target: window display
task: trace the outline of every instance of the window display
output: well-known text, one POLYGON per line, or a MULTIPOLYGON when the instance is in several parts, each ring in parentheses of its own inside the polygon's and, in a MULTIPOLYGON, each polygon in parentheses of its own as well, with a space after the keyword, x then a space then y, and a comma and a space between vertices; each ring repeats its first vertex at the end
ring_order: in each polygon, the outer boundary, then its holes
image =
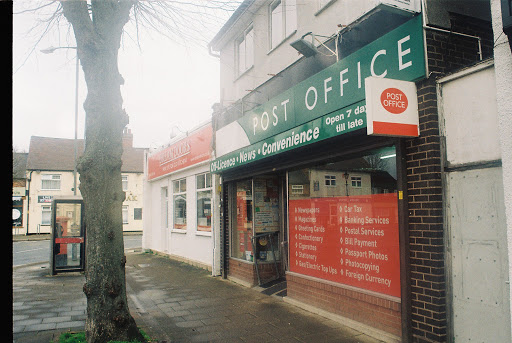
POLYGON ((254 262, 255 257, 259 262, 279 260, 279 251, 278 247, 280 226, 279 211, 279 185, 277 176, 262 176, 249 180, 241 181, 236 183, 236 206, 237 208, 236 225, 232 226, 232 257, 254 262))
POLYGON ((231 256, 235 258, 252 261, 253 257, 253 251, 251 243, 252 235, 252 188, 252 180, 244 180, 236 183, 236 220, 232 226, 231 238, 232 242, 231 247, 231 256))
POLYGON ((173 182, 174 184, 173 191, 174 189, 174 196, 173 200, 174 204, 174 224, 173 228, 176 229, 186 230, 186 226, 187 224, 186 220, 187 216, 186 205, 186 179, 181 179, 173 182))
POLYGON ((393 296, 400 297, 400 271, 397 182, 395 152, 394 147, 387 147, 361 157, 323 164, 288 172, 289 189, 303 184, 304 193, 290 192, 288 205, 290 242, 290 271, 318 278, 393 296))
POLYGON ((212 192, 211 188, 212 184, 211 179, 211 173, 204 173, 196 176, 197 200, 197 231, 211 232, 212 226, 211 222, 212 214, 212 209, 211 205, 212 199, 212 192))

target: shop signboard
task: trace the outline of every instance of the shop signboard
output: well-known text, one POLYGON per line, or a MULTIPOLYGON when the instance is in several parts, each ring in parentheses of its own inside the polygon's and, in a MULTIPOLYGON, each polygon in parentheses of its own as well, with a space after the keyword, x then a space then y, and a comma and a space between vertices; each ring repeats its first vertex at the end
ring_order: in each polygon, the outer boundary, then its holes
POLYGON ((210 159, 211 153, 211 145, 213 132, 211 124, 192 133, 186 137, 168 147, 151 154, 148 158, 147 166, 148 176, 148 180, 153 180, 160 177, 210 159))
POLYGON ((419 137, 419 121, 417 97, 416 87, 415 83, 407 81, 384 79, 373 77, 369 77, 365 80, 366 98, 367 134, 370 135, 404 137, 419 137))
POLYGON ((276 97, 246 113, 243 117, 227 125, 216 133, 216 148, 220 157, 211 163, 211 172, 218 172, 281 152, 317 141, 366 127, 365 100, 365 79, 371 76, 381 78, 416 81, 425 77, 424 41, 421 16, 416 16, 404 24, 379 38, 352 54, 289 89, 276 97), (295 139, 295 135, 305 135, 306 137, 295 139), (275 142, 276 148, 268 149, 275 142), (357 115, 358 121, 353 121, 357 115))
POLYGON ((399 298, 400 294, 400 267, 397 193, 356 196, 289 200, 289 213, 290 271, 292 272, 399 298))

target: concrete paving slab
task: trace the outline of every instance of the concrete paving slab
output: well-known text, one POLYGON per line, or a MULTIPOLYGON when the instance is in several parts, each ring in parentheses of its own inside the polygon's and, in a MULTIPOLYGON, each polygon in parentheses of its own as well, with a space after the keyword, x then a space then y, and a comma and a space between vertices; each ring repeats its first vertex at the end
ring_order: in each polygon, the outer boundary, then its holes
MULTIPOLYGON (((260 290, 250 289, 218 277, 212 277, 208 271, 157 255, 136 252, 127 254, 126 276, 129 307, 138 325, 159 342, 256 342, 347 342, 376 343, 380 341, 339 323, 297 307, 284 301, 282 297, 263 294, 260 290)), ((85 277, 79 273, 49 277, 48 269, 40 266, 27 266, 13 269, 13 343, 48 343, 57 338, 60 332, 84 330, 86 314, 86 300, 82 290, 85 277)))

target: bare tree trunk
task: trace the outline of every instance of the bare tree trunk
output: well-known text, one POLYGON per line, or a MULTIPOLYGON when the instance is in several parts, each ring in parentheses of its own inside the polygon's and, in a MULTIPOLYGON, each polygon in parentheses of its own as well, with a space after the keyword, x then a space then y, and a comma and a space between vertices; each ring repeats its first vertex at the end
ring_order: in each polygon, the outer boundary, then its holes
POLYGON ((86 241, 86 282, 83 289, 87 297, 86 337, 89 343, 103 343, 111 340, 130 341, 135 339, 144 341, 128 308, 126 293, 125 270, 125 261, 122 224, 122 203, 125 199, 121 179, 122 133, 127 121, 127 116, 122 107, 122 99, 120 90, 123 80, 118 70, 118 51, 123 27, 129 19, 129 13, 133 3, 128 1, 99 0, 91 2, 90 14, 86 1, 69 0, 61 2, 65 17, 72 24, 77 44, 78 54, 84 72, 88 93, 84 106, 86 114, 86 145, 84 154, 77 165, 80 176, 80 189, 85 205, 86 241))

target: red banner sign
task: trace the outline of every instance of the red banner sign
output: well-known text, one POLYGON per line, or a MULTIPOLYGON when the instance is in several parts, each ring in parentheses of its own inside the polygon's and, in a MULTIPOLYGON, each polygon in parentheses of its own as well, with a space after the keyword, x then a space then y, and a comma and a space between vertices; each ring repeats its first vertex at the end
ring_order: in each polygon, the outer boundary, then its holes
POLYGON ((211 155, 212 130, 212 126, 208 125, 202 129, 195 132, 186 137, 174 144, 162 150, 156 152, 148 157, 148 181, 168 174, 176 171, 210 159, 211 155))
POLYGON ((74 243, 75 244, 84 242, 84 238, 82 237, 65 237, 61 238, 55 238, 55 243, 60 244, 70 244, 74 243))
POLYGON ((400 297, 400 268, 397 194, 391 193, 358 196, 289 200, 290 254, 290 271, 359 288, 397 297, 400 297))

